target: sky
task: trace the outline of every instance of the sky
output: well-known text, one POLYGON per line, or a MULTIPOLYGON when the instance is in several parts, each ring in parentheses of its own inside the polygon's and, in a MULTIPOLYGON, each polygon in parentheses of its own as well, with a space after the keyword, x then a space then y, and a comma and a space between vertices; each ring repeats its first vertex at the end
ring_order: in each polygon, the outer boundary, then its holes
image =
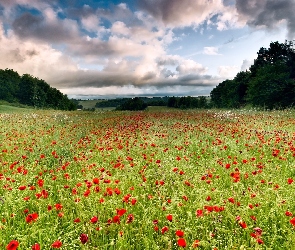
POLYGON ((20 75, 29 74, 44 80, 51 86, 72 98, 90 99, 141 96, 192 96, 209 95, 211 90, 222 81, 233 78, 238 72, 247 70, 256 58, 258 50, 262 47, 268 48, 271 42, 282 42, 295 40, 295 0, 108 0, 0 0, 0 69, 15 69, 20 75))

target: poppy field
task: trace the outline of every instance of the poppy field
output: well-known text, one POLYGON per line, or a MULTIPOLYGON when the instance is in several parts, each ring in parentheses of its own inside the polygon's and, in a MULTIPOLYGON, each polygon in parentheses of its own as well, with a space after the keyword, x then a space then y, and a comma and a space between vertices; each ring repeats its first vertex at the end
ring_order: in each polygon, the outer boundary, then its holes
POLYGON ((210 110, 206 111, 164 109, 138 112, 86 112, 34 111, 18 113, 0 114, 0 249, 134 249, 294 249, 295 241, 295 112, 291 110, 266 112, 245 110, 233 111, 210 110))

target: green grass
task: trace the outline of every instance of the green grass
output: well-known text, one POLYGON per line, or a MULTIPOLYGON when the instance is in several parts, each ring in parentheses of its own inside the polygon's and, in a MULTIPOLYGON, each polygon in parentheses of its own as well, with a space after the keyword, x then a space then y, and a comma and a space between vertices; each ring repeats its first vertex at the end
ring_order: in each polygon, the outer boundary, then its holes
POLYGON ((96 103, 102 101, 100 100, 81 100, 78 102, 80 103, 78 104, 83 106, 83 108, 88 109, 95 108, 96 103))
POLYGON ((12 113, 27 112, 28 110, 28 108, 24 108, 8 105, 0 105, 0 113, 12 113))

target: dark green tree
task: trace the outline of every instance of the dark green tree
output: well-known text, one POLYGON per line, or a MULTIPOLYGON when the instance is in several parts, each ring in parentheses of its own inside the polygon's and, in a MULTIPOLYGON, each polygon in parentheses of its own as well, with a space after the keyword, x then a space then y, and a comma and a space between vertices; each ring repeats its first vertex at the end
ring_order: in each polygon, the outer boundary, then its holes
POLYGON ((3 100, 10 102, 18 102, 18 95, 20 79, 21 79, 18 73, 14 71, 11 69, 7 69, 3 70, 0 70, 0 99, 3 100))
POLYGON ((32 76, 28 74, 24 74, 21 78, 19 86, 19 95, 18 93, 20 103, 25 104, 31 106, 35 106, 37 102, 38 97, 37 96, 37 83, 36 79, 32 76))
POLYGON ((272 64, 269 64, 259 69, 256 73, 256 77, 251 79, 247 93, 247 101, 255 106, 262 107, 269 109, 278 108, 284 108, 289 107, 294 105, 295 101, 295 80, 290 78, 290 74, 287 65, 279 61, 272 64))
POLYGON ((174 97, 169 97, 167 104, 168 107, 177 107, 177 98, 173 96, 174 97))
POLYGON ((127 100, 122 104, 118 107, 115 109, 120 110, 124 110, 137 111, 146 109, 148 106, 145 102, 138 97, 134 97, 136 98, 129 99, 127 100))

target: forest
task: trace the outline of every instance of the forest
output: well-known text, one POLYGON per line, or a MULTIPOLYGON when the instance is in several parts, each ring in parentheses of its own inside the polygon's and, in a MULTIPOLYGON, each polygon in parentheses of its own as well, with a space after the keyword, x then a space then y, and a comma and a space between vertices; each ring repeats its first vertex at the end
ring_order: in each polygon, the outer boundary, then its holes
POLYGON ((293 107, 295 100, 295 51, 293 41, 285 41, 285 43, 271 42, 269 48, 261 48, 257 53, 257 57, 252 65, 248 70, 240 72, 231 80, 226 80, 222 82, 213 89, 210 94, 212 106, 216 108, 238 108, 243 107, 246 105, 267 109, 282 109, 290 107, 293 107))
POLYGON ((76 104, 65 95, 57 89, 52 87, 43 80, 39 79, 28 74, 25 74, 21 76, 15 71, 11 69, 0 69, 0 100, 6 101, 10 103, 18 103, 29 106, 45 109, 49 108, 63 110, 76 110, 76 104))

